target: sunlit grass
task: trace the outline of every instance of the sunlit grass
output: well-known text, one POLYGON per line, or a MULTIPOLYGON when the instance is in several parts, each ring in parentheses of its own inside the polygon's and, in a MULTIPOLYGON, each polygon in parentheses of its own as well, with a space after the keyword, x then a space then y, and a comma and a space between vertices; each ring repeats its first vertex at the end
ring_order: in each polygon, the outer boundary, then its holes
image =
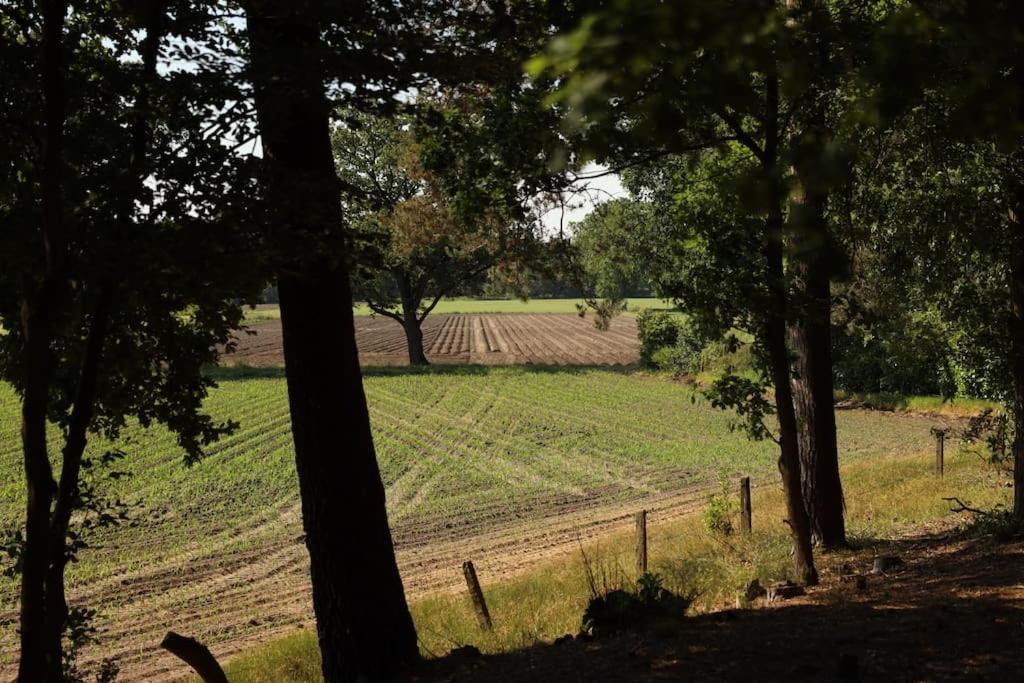
MULTIPOLYGON (((633 579, 631 534, 621 533, 572 555, 546 562, 511 580, 488 585, 485 567, 478 567, 494 623, 493 632, 480 631, 466 595, 442 595, 414 602, 411 606, 424 657, 440 656, 457 646, 473 644, 485 652, 509 651, 578 631, 589 592, 582 561, 583 551, 610 585, 628 585, 633 579)), ((774 479, 764 477, 753 492, 754 528, 751 537, 735 534, 724 537, 707 531, 698 512, 670 523, 659 523, 655 516, 649 520, 651 566, 672 590, 696 597, 692 610, 701 611, 733 605, 737 591, 755 576, 764 583, 786 578, 789 571, 789 540, 781 520, 784 515, 783 501, 774 479)), ((843 467, 849 535, 855 545, 869 548, 905 529, 953 514, 942 498, 953 495, 968 499, 974 507, 989 508, 1009 500, 1004 476, 970 456, 952 458, 941 481, 933 473, 930 453, 850 462, 843 467)), ((226 667, 231 681, 243 683, 268 683, 272 681, 320 681, 318 648, 312 632, 298 632, 236 659, 226 667)), ((820 571, 844 562, 844 552, 817 557, 820 571)))

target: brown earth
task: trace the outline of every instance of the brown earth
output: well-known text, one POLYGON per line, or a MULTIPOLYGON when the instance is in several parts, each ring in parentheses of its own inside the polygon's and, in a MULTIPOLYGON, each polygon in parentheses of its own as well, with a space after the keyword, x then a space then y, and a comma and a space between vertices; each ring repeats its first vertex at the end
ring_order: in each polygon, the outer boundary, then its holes
POLYGON ((1020 681, 1024 677, 1024 543, 998 544, 991 539, 971 537, 951 529, 948 520, 891 541, 869 541, 861 552, 830 557, 823 562, 822 584, 800 597, 768 605, 758 600, 751 609, 721 611, 665 623, 641 632, 598 641, 573 639, 561 644, 542 644, 517 652, 483 657, 453 656, 428 663, 425 669, 407 677, 412 681, 719 681, 1020 681), (905 564, 887 574, 871 574, 873 557, 880 554, 898 555, 905 564), (866 578, 866 586, 839 576, 842 563, 866 578))
MULTIPOLYGON (((71 602, 102 606, 102 647, 85 650, 80 661, 89 668, 103 658, 116 657, 122 669, 121 681, 174 681, 189 673, 180 661, 156 647, 169 628, 201 636, 221 662, 298 628, 313 628, 307 554, 303 543, 299 505, 269 511, 264 523, 240 532, 230 547, 212 551, 198 541, 195 549, 137 569, 74 588, 71 602)), ((523 572, 543 559, 578 552, 579 545, 628 528, 637 509, 646 508, 657 523, 673 520, 703 506, 709 487, 695 486, 635 500, 612 502, 602 495, 572 502, 552 500, 524 514, 522 520, 511 514, 488 517, 399 523, 394 528, 398 562, 409 599, 464 589, 460 562, 472 557, 484 583, 499 581, 523 572)), ((0 615, 13 621, 17 614, 0 615)), ((0 670, 0 680, 10 672, 0 670)))
MULTIPOLYGON (((615 317, 608 331, 597 331, 591 319, 572 314, 440 314, 428 316, 423 325, 425 352, 431 363, 500 365, 523 364, 546 365, 630 365, 640 360, 635 318, 624 316, 615 317)), ((362 364, 366 366, 391 366, 409 364, 403 328, 393 319, 377 316, 356 316, 356 336, 362 364)), ((225 358, 228 363, 268 366, 283 364, 280 320, 269 320, 252 325, 238 336, 237 350, 225 358)))

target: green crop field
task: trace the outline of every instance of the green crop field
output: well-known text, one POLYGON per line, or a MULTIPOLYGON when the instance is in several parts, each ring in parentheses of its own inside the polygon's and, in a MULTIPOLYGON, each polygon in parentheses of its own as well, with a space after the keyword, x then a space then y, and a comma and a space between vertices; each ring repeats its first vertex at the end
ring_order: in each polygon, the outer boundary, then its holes
MULTIPOLYGON (((366 377, 366 390, 398 549, 497 526, 559 516, 575 510, 640 500, 715 481, 723 474, 751 473, 765 482, 775 482, 773 444, 748 442, 741 432, 730 430, 731 416, 695 399, 692 390, 661 375, 572 368, 553 369, 458 367, 421 371, 374 371, 366 377)), ((117 540, 99 536, 69 573, 74 592, 103 597, 110 621, 134 636, 167 626, 162 622, 132 628, 130 609, 148 615, 147 599, 173 614, 182 604, 211 615, 211 622, 193 629, 216 644, 238 636, 233 620, 250 621, 218 600, 223 587, 189 588, 190 574, 211 566, 228 577, 281 548, 302 548, 295 539, 301 533, 285 385, 280 369, 220 371, 220 384, 207 403, 214 416, 241 421, 240 431, 211 448, 205 460, 188 470, 171 435, 161 429, 131 429, 121 445, 129 455, 122 467, 132 475, 107 486, 107 493, 133 504, 132 521, 116 530, 117 540)), ((881 455, 927 452, 933 419, 849 409, 838 413, 840 447, 846 462, 881 455)), ((0 526, 10 529, 22 522, 23 498, 17 400, 10 388, 0 385, 0 526)), ((282 596, 289 581, 304 582, 301 551, 296 549, 284 574, 276 566, 268 570, 282 596)), ((243 604, 245 596, 269 590, 245 578, 222 599, 243 604)), ((0 578, 0 617, 11 616, 16 595, 14 582, 0 578)), ((0 650, 12 654, 13 625, 0 632, 0 650)))
MULTIPOLYGON (((533 299, 526 301, 515 299, 494 299, 450 298, 438 303, 433 312, 441 314, 487 314, 510 313, 577 313, 577 306, 583 302, 579 299, 533 299)), ((661 309, 672 309, 671 303, 654 298, 632 298, 627 301, 627 314, 650 308, 661 309)), ((276 305, 265 305, 246 311, 246 319, 250 322, 280 318, 280 313, 276 305)), ((374 313, 364 304, 358 304, 354 310, 356 315, 370 315, 374 313)))

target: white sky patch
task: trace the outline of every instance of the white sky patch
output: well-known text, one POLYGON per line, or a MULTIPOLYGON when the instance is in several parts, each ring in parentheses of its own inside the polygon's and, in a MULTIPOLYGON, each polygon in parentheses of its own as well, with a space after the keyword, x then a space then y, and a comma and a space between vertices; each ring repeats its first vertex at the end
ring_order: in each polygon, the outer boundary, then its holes
POLYGON ((548 210, 541 219, 546 235, 571 234, 571 224, 582 219, 599 205, 609 200, 629 196, 628 191, 623 187, 617 174, 608 172, 606 167, 590 163, 579 174, 579 179, 569 191, 562 193, 560 204, 548 210))

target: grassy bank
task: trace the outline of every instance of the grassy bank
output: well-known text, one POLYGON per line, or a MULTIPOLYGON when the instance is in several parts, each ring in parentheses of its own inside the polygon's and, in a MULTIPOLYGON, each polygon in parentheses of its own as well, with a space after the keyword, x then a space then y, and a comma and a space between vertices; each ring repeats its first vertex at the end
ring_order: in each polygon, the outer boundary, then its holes
MULTIPOLYGON (((412 607, 424 656, 442 655, 457 645, 473 644, 485 652, 512 650, 578 630, 588 593, 582 558, 584 552, 610 587, 631 583, 631 536, 621 533, 578 554, 541 564, 528 573, 506 582, 487 585, 485 568, 481 568, 486 596, 495 622, 493 633, 480 632, 465 595, 443 595, 415 602, 412 607)), ((670 589, 695 596, 694 611, 709 610, 733 604, 737 589, 755 576, 765 582, 785 578, 789 567, 789 541, 781 521, 784 511, 780 493, 774 484, 753 490, 754 532, 750 537, 709 533, 699 513, 663 525, 655 518, 649 520, 651 565, 670 589)), ((972 456, 953 456, 941 481, 934 476, 930 452, 917 455, 848 462, 843 468, 850 537, 856 546, 869 547, 910 527, 952 515, 942 498, 955 495, 983 508, 1007 502, 1009 494, 1004 477, 972 456)), ((319 656, 312 632, 298 632, 231 662, 227 668, 231 681, 251 683, 277 681, 319 681, 319 656)), ((841 553, 818 557, 819 569, 827 571, 844 560, 841 553)))

